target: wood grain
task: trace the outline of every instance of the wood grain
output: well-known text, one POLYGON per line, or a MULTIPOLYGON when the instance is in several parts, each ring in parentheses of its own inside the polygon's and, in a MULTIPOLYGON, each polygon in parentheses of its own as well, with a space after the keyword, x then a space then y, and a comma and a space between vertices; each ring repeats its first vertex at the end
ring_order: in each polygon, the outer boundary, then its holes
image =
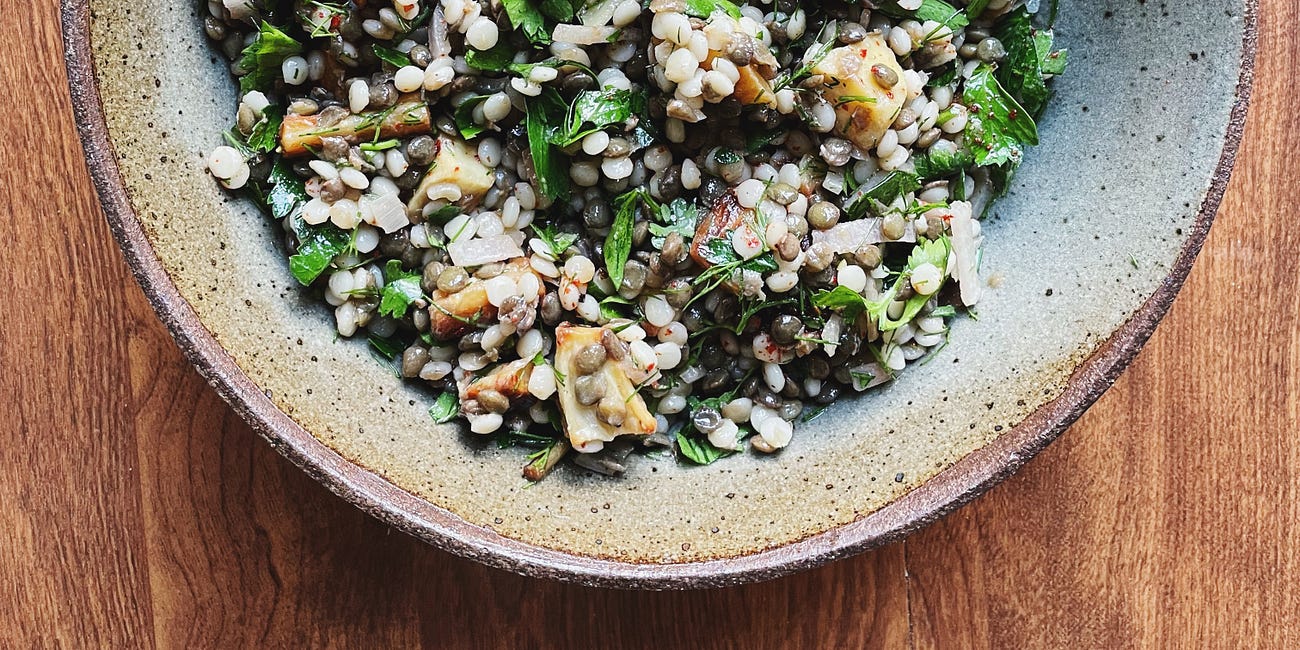
POLYGON ((1289 159, 1300 143, 1292 125, 1288 83, 1300 60, 1300 0, 1263 0, 1258 83, 1245 146, 1223 211, 1183 296, 1131 371, 1059 442, 991 494, 905 542, 791 578, 735 589, 688 593, 639 593, 588 589, 517 577, 454 558, 389 530, 328 493, 270 450, 214 395, 181 357, 128 274, 98 209, 74 133, 63 83, 55 3, 16 3, 0 26, 0 85, 41 93, 13 93, 10 119, 0 123, 0 199, 8 301, 0 314, 0 397, 10 409, 0 433, 0 647, 715 647, 719 648, 1296 647, 1300 640, 1297 513, 1300 415, 1300 236, 1288 218, 1297 175, 1289 159))

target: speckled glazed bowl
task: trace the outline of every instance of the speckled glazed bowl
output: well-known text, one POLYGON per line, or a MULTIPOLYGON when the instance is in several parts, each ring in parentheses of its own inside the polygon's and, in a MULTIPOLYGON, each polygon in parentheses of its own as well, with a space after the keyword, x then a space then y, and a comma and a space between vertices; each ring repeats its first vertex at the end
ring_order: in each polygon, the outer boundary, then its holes
POLYGON ((202 35, 195 3, 64 0, 64 26, 71 86, 87 157, 114 232, 156 310, 199 371, 272 445, 340 496, 400 529, 455 553, 509 570, 594 584, 656 588, 724 585, 775 577, 895 540, 959 506, 1013 471, 1058 435, 1107 388, 1140 348, 1175 296, 1204 238, 1222 195, 1242 131, 1254 53, 1255 0, 1156 2, 1063 1, 1058 36, 1071 51, 1070 71, 1056 83, 1057 96, 1042 121, 1042 139, 988 223, 984 275, 1000 280, 980 304, 980 320, 958 319, 950 345, 931 363, 910 369, 892 387, 841 402, 798 431, 792 446, 773 458, 748 453, 703 468, 641 458, 621 480, 593 476, 567 466, 525 490, 518 450, 501 451, 452 426, 436 426, 427 416, 429 394, 401 383, 358 342, 336 341, 329 310, 305 298, 289 274, 273 227, 252 205, 227 197, 203 171, 203 153, 217 145, 231 117, 235 87, 202 35))

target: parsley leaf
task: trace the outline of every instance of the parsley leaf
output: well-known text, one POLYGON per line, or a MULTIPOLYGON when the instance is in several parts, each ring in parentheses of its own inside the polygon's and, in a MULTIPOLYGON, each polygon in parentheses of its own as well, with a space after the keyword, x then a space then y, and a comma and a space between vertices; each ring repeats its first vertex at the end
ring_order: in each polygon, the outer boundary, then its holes
POLYGON ((931 149, 914 157, 914 166, 916 174, 921 180, 926 181, 946 177, 971 165, 974 161, 974 156, 970 150, 963 148, 948 152, 941 149, 931 148, 931 149))
POLYGON ((721 449, 710 443, 706 437, 689 436, 685 427, 677 432, 676 439, 678 449, 681 455, 698 465, 708 465, 724 457, 731 455, 734 451, 721 449))
POLYGON ((398 50, 376 44, 371 46, 375 55, 382 60, 398 68, 400 68, 411 65, 411 61, 408 55, 398 50))
POLYGON ((302 45, 271 24, 263 21, 260 26, 259 32, 253 43, 243 50, 238 66, 247 73, 240 79, 240 90, 245 93, 255 90, 268 90, 281 75, 281 67, 285 59, 303 51, 302 45))
POLYGON ((879 5, 877 10, 892 18, 906 18, 913 17, 919 21, 932 20, 943 24, 954 31, 970 24, 965 12, 942 0, 923 0, 917 9, 910 11, 901 7, 896 0, 890 0, 879 5))
POLYGON ((668 235, 675 232, 681 235, 688 242, 694 235, 699 219, 698 207, 693 203, 679 197, 670 203, 661 205, 658 214, 658 220, 662 223, 650 223, 648 227, 651 237, 652 243, 655 248, 661 249, 668 235))
POLYGON ((366 338, 371 349, 376 353, 382 356, 384 361, 394 361, 402 354, 404 347, 401 342, 388 338, 381 337, 371 334, 366 338))
POLYGON ((502 4, 512 24, 523 32, 533 43, 545 45, 551 43, 550 35, 545 23, 545 18, 539 9, 529 0, 502 0, 502 4))
POLYGON ((974 152, 975 163, 982 166, 987 165, 1018 164, 1022 158, 1024 146, 1038 144, 1037 130, 1033 119, 1002 87, 996 79, 992 68, 987 65, 980 65, 967 81, 963 96, 963 102, 969 109, 967 132, 968 142, 974 152))
POLYGON ((328 268, 333 259, 347 250, 351 244, 350 234, 327 222, 319 225, 306 224, 299 216, 295 216, 292 223, 299 242, 297 252, 289 258, 291 274, 304 286, 310 285, 328 268))
POLYGON ((516 50, 507 40, 503 39, 495 46, 488 50, 481 51, 470 48, 465 51, 465 61, 468 66, 480 70, 498 72, 505 72, 513 62, 516 50))
POLYGON ((913 271, 923 264, 929 263, 937 267, 941 272, 945 272, 950 251, 950 246, 946 236, 936 240, 925 240, 914 247, 905 266, 889 290, 876 300, 867 300, 849 288, 842 286, 813 295, 814 306, 840 310, 846 320, 852 320, 862 313, 867 313, 876 321, 881 332, 897 329, 909 322, 916 316, 932 296, 915 294, 905 302, 903 313, 896 319, 889 317, 888 307, 905 283, 910 281, 913 271))
POLYGON ((454 392, 442 392, 429 410, 429 414, 436 424, 443 424, 449 422, 459 414, 459 407, 458 400, 454 392))
POLYGON ((1030 115, 1038 116, 1046 105, 1050 94, 1044 79, 1044 74, 1061 74, 1064 70, 1067 52, 1052 52, 1054 35, 1050 29, 1037 30, 1033 27, 1030 14, 1022 8, 1007 17, 996 35, 1005 45, 1007 52, 1006 60, 996 69, 996 78, 1005 90, 1019 102, 1030 115))
POLYGON ((683 12, 690 16, 707 20, 716 11, 722 11, 733 18, 739 19, 742 15, 738 6, 728 0, 685 0, 683 12))
POLYGON ((577 241, 579 235, 575 233, 560 232, 551 225, 534 225, 534 233, 550 250, 552 257, 559 258, 577 241))
POLYGON ((644 189, 635 189, 616 197, 614 201, 617 211, 613 224, 606 238, 604 249, 604 255, 607 272, 614 287, 619 287, 622 282, 625 266, 629 259, 637 210, 642 202, 652 209, 658 210, 648 191, 644 189))
POLYGON ((470 140, 476 137, 488 128, 484 125, 477 124, 474 120, 474 109, 488 99, 488 95, 477 95, 465 99, 457 108, 453 116, 461 136, 466 140, 470 140))
POLYGON ((385 285, 382 290, 379 311, 381 315, 397 318, 405 317, 412 303, 422 298, 423 294, 420 284, 422 275, 418 273, 407 272, 402 267, 401 260, 388 260, 384 269, 385 285))
POLYGON ((254 153, 269 153, 275 150, 278 145, 279 130, 283 121, 284 113, 283 109, 275 105, 271 105, 264 109, 262 117, 253 127, 244 143, 254 153))
POLYGON ((303 181, 296 176, 284 159, 278 159, 272 166, 268 181, 271 186, 270 190, 266 193, 265 202, 273 217, 281 219, 292 215, 308 202, 310 198, 306 191, 303 181))
POLYGON ((526 106, 526 127, 530 151, 540 190, 548 197, 557 198, 567 195, 569 187, 569 178, 567 169, 560 152, 552 147, 550 140, 552 134, 566 118, 567 110, 560 95, 553 88, 547 87, 542 94, 530 100, 526 106))
POLYGON ((621 89, 607 89, 600 91, 586 91, 579 93, 569 111, 567 129, 562 135, 558 133, 551 137, 551 142, 560 147, 567 147, 593 133, 609 127, 625 124, 631 117, 645 112, 646 99, 643 94, 621 89))
POLYGON ((540 9, 541 13, 547 17, 559 22, 564 22, 571 21, 584 4, 583 0, 541 0, 540 9))
POLYGON ((875 182, 861 185, 844 203, 844 215, 849 219, 861 218, 869 212, 878 212, 877 204, 887 206, 897 198, 919 189, 921 185, 917 175, 907 171, 897 170, 885 175, 875 182))

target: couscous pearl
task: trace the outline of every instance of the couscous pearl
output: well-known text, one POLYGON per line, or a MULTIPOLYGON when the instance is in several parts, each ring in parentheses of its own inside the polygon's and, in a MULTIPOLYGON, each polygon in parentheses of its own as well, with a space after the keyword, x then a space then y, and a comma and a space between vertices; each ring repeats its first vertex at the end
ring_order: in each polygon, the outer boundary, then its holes
POLYGON ((615 27, 625 27, 636 21, 640 16, 643 10, 641 3, 636 0, 625 0, 615 8, 612 19, 615 27))
POLYGON ((941 271, 934 265, 929 263, 925 263, 916 267, 913 271, 911 278, 911 284, 916 293, 922 295, 931 295, 939 289, 942 283, 943 275, 941 271))
POLYGON ((379 241, 379 231, 370 225, 362 223, 358 226, 355 241, 355 246, 358 253, 366 254, 372 252, 378 247, 379 241))
POLYGON ((661 342, 668 343, 672 343, 676 345, 685 345, 689 339, 689 333, 684 324, 680 322, 673 322, 660 329, 658 337, 661 342))
POLYGON ((483 104, 483 112, 485 119, 491 122, 496 122, 508 117, 513 107, 507 94, 503 92, 499 92, 488 97, 483 104))
POLYGON ((658 370, 663 371, 675 369, 682 362, 682 349, 679 345, 668 343, 662 343, 653 347, 657 358, 658 370))
POLYGON ((246 185, 250 177, 251 169, 247 163, 241 163, 235 174, 228 179, 222 179, 220 182, 228 189, 235 190, 240 189, 246 185))
POLYGON ((595 156, 603 153, 608 146, 610 141, 610 135, 603 131, 596 131, 583 138, 582 147, 584 153, 595 156))
POLYGON ((326 203, 318 198, 313 198, 304 205, 302 213, 303 219, 306 223, 313 225, 319 225, 329 220, 330 204, 326 203))
POLYGON ((328 180, 339 178, 339 170, 332 164, 323 160, 313 160, 308 163, 309 168, 323 179, 328 180))
POLYGON ((564 273, 574 281, 584 284, 591 282, 594 277, 595 271, 595 265, 590 259, 582 255, 575 255, 567 260, 564 266, 564 273))
POLYGON ((856 293, 860 293, 866 288, 867 278, 866 274, 862 268, 858 266, 849 264, 845 264, 839 268, 837 275, 837 283, 841 286, 848 288, 856 293))
POLYGON ((647 322, 656 327, 664 327, 673 322, 676 315, 675 311, 663 296, 650 296, 644 301, 643 309, 647 322))
POLYGON ((542 365, 534 366, 529 378, 528 385, 528 392, 534 397, 540 400, 547 400, 556 393, 557 385, 555 376, 551 366, 543 363, 542 365))
POLYGON ((212 175, 220 179, 229 179, 238 173, 240 166, 244 164, 244 160, 241 154, 233 148, 228 146, 221 146, 214 149, 210 154, 208 160, 208 168, 212 175))
POLYGON ((301 56, 289 56, 282 63, 281 69, 284 80, 288 84, 297 86, 306 82, 309 77, 309 72, 307 60, 301 56))
POLYGON ((682 83, 692 78, 698 68, 699 61, 689 49, 679 48, 670 55, 664 65, 664 73, 667 79, 675 83, 682 83))
POLYGON ((689 158, 682 162, 681 179, 683 188, 690 190, 696 190, 702 185, 702 176, 699 168, 693 160, 689 158))
POLYGON ((348 167, 339 171, 339 177, 345 185, 354 189, 363 190, 369 187, 370 181, 366 174, 355 168, 348 167))
POLYGON ((415 66, 411 65, 402 67, 395 72, 393 80, 396 88, 401 92, 408 93, 417 91, 423 86, 425 75, 425 70, 415 66))
POLYGON ((763 369, 763 379, 768 388, 772 391, 778 393, 785 387, 785 379, 784 374, 780 366, 774 363, 765 363, 763 369))
POLYGON ((497 45, 500 34, 496 24, 491 19, 481 16, 473 22, 465 34, 466 44, 475 49, 482 51, 491 49, 497 45))
POLYGON ((625 179, 632 175, 635 166, 631 159, 627 157, 620 158, 606 158, 601 164, 601 171, 609 178, 613 180, 620 180, 625 179))
POLYGON ((370 100, 370 93, 368 84, 363 80, 357 79, 350 84, 348 89, 349 107, 353 113, 361 113, 368 107, 370 100))
POLYGON ((487 434, 495 432, 502 426, 504 421, 502 415, 495 413, 488 413, 488 414, 473 416, 469 417, 470 429, 473 432, 479 434, 487 434))
MULTIPOLYGON (((387 170, 394 178, 399 177, 406 173, 409 167, 409 163, 404 153, 398 149, 391 149, 385 153, 385 159, 384 163, 387 170)), ((371 187, 379 194, 380 181, 387 181, 385 189, 391 187, 392 190, 398 190, 391 180, 380 177, 371 182, 371 187)))

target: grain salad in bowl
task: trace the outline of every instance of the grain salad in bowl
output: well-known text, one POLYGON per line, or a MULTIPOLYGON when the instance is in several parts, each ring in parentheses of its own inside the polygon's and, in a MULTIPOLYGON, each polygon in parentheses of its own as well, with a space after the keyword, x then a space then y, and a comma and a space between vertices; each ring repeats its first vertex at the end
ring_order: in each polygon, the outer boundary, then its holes
POLYGON ((670 453, 688 463, 707 464, 743 450, 774 454, 791 443, 796 427, 841 397, 884 385, 911 363, 923 363, 946 344, 950 321, 980 299, 981 215, 1007 185, 1027 146, 1037 144, 1035 118, 1047 104, 1049 78, 1064 71, 1066 53, 1053 47, 1050 10, 1016 0, 732 3, 727 0, 355 0, 351 2, 210 0, 204 22, 205 33, 230 61, 241 90, 233 129, 207 156, 208 171, 226 188, 251 196, 284 230, 290 273, 331 306, 339 336, 364 339, 404 377, 428 385, 432 421, 464 420, 471 432, 530 449, 523 475, 537 481, 566 458, 595 473, 620 474, 634 452, 670 453))

